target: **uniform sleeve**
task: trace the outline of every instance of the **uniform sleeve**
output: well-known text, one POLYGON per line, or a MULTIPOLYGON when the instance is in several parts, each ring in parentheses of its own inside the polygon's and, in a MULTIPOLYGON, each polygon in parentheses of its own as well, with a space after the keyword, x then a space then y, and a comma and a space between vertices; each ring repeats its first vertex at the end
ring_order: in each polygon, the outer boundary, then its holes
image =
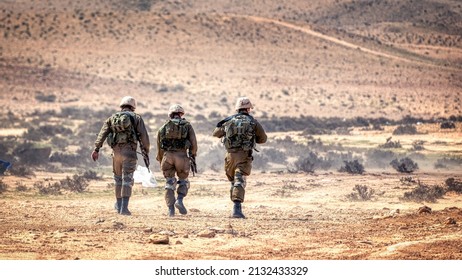
POLYGON ((110 132, 110 127, 109 123, 110 119, 109 117, 103 124, 103 125, 100 131, 94 144, 96 149, 99 150, 103 145, 103 144, 107 137, 110 132))
POLYGON ((257 144, 261 144, 266 143, 267 139, 267 135, 260 123, 257 120, 256 122, 256 126, 255 130, 256 142, 257 144))
POLYGON ((156 140, 157 146, 157 151, 156 160, 159 162, 161 162, 163 157, 163 152, 165 152, 161 149, 160 136, 160 128, 159 131, 157 133, 157 142, 156 140))
POLYGON ((138 115, 137 114, 138 120, 138 121, 136 129, 139 136, 139 140, 141 143, 145 152, 148 153, 149 153, 150 149, 150 142, 148 133, 143 119, 138 115))
POLYGON ((225 132, 223 127, 216 127, 213 132, 212 135, 212 136, 216 137, 221 138, 225 135, 225 132))
POLYGON ((190 126, 188 133, 188 139, 191 144, 191 146, 189 150, 190 154, 191 154, 194 156, 198 155, 197 154, 198 147, 197 142, 196 135, 194 130, 192 126, 190 126))

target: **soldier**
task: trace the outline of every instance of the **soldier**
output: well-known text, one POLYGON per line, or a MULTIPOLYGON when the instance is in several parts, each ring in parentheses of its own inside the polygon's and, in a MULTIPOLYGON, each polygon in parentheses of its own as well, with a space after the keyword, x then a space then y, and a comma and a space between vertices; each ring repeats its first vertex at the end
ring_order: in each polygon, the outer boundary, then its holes
POLYGON ((253 105, 247 97, 241 97, 237 99, 235 107, 237 114, 230 116, 219 122, 213 132, 213 136, 221 138, 227 151, 225 158, 225 163, 224 167, 226 176, 231 183, 230 198, 234 204, 232 218, 245 218, 242 210, 241 203, 244 202, 246 181, 246 177, 250 175, 252 166, 253 157, 252 152, 255 148, 255 143, 261 144, 267 142, 267 136, 261 124, 249 114, 251 109, 253 109, 253 105))
POLYGON ((119 214, 126 215, 131 215, 128 206, 132 191, 132 187, 134 183, 133 174, 136 169, 137 161, 137 142, 139 142, 142 152, 146 155, 148 155, 150 147, 149 137, 143 120, 140 115, 134 113, 136 106, 136 100, 130 96, 126 96, 121 99, 120 105, 121 111, 114 114, 105 121, 99 133, 95 142, 95 148, 91 155, 92 158, 95 162, 99 157, 99 151, 106 139, 108 144, 112 149, 114 181, 115 183, 115 193, 116 199, 115 208, 119 214))
POLYGON ((179 210, 180 214, 187 215, 187 210, 183 203, 183 198, 187 196, 189 185, 188 177, 191 164, 190 159, 194 160, 197 153, 197 142, 195 133, 193 127, 186 119, 182 118, 185 113, 184 109, 179 104, 170 106, 168 114, 169 118, 163 126, 159 130, 157 136, 157 155, 156 159, 160 162, 160 167, 166 180, 165 193, 165 199, 168 209, 168 215, 172 218, 175 214, 175 207, 179 210), (177 193, 177 197, 175 200, 175 190, 177 193), (178 188, 175 187, 178 183, 178 188))

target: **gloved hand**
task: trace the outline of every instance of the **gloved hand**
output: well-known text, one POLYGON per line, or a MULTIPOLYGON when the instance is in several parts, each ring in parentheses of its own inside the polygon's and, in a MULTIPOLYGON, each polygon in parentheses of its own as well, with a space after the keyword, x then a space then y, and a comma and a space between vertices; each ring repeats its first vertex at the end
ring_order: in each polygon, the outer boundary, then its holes
POLYGON ((91 157, 93 160, 94 161, 98 160, 99 156, 99 153, 95 150, 94 150, 91 155, 91 157))

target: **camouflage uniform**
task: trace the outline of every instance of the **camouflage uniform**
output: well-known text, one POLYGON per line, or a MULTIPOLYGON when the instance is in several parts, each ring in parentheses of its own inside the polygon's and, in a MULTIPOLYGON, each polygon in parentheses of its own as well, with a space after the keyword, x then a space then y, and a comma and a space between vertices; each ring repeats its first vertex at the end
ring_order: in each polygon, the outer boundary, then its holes
MULTIPOLYGON (((224 166, 225 173, 231 184, 230 195, 231 200, 239 205, 238 214, 234 213, 232 217, 244 218, 244 216, 240 210, 240 203, 244 202, 246 182, 246 177, 251 174, 252 163, 253 159, 252 154, 252 150, 247 151, 242 148, 235 148, 231 149, 227 149, 224 166)), ((254 126, 253 130, 255 134, 255 143, 260 144, 267 142, 267 136, 261 124, 255 119, 253 119, 254 126)), ((240 114, 249 115, 248 109, 254 108, 248 99, 248 98, 239 98, 236 105, 236 109, 240 114)), ((212 134, 214 137, 223 138, 226 134, 224 126, 217 126, 214 130, 212 134)))
MULTIPOLYGON (((141 142, 141 145, 147 155, 149 153, 150 143, 146 127, 143 120, 140 115, 134 113, 133 111, 136 107, 136 102, 128 97, 123 98, 121 104, 121 112, 126 112, 132 115, 134 120, 134 128, 135 132, 138 136, 138 139, 134 138, 127 143, 114 143, 112 146, 113 151, 112 155, 113 159, 113 169, 115 188, 116 204, 115 206, 116 210, 122 214, 130 215, 127 206, 132 193, 132 187, 134 184, 133 174, 136 169, 137 163, 137 140, 141 142), (127 104, 127 99, 133 102, 128 102, 131 104, 127 104)), ((111 132, 111 116, 104 123, 99 133, 95 142, 95 152, 99 152, 99 150, 111 132)))
POLYGON ((189 187, 189 182, 188 178, 190 169, 190 161, 189 156, 196 158, 195 157, 197 153, 197 142, 195 133, 192 125, 183 118, 181 118, 184 113, 183 108, 179 105, 172 105, 169 110, 169 115, 170 119, 159 130, 157 136, 157 155, 156 160, 160 162, 160 167, 166 180, 165 190, 165 198, 166 204, 169 209, 169 216, 174 216, 175 206, 181 214, 187 214, 187 211, 183 204, 183 198, 187 196, 189 187), (185 123, 186 134, 186 138, 181 140, 185 143, 175 147, 165 147, 162 141, 168 141, 163 134, 163 130, 170 120, 174 120, 185 123), (177 194, 177 198, 175 200, 175 190, 177 194))

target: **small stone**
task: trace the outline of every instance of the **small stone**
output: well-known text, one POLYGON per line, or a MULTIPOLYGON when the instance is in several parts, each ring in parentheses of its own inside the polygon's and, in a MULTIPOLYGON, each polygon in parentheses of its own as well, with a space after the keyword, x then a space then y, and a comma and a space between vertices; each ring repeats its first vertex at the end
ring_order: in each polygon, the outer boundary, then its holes
POLYGON ((153 234, 149 236, 149 243, 158 244, 169 244, 169 236, 165 235, 155 234, 153 234))
POLYGON ((429 207, 427 206, 423 206, 419 208, 417 212, 418 213, 420 214, 425 213, 431 213, 432 211, 433 210, 429 207))
POLYGON ((448 225, 453 225, 457 224, 456 220, 454 218, 448 217, 447 219, 446 217, 445 224, 448 225))
POLYGON ((205 238, 211 238, 215 237, 216 233, 214 231, 210 230, 204 230, 200 232, 197 235, 197 236, 205 238))

